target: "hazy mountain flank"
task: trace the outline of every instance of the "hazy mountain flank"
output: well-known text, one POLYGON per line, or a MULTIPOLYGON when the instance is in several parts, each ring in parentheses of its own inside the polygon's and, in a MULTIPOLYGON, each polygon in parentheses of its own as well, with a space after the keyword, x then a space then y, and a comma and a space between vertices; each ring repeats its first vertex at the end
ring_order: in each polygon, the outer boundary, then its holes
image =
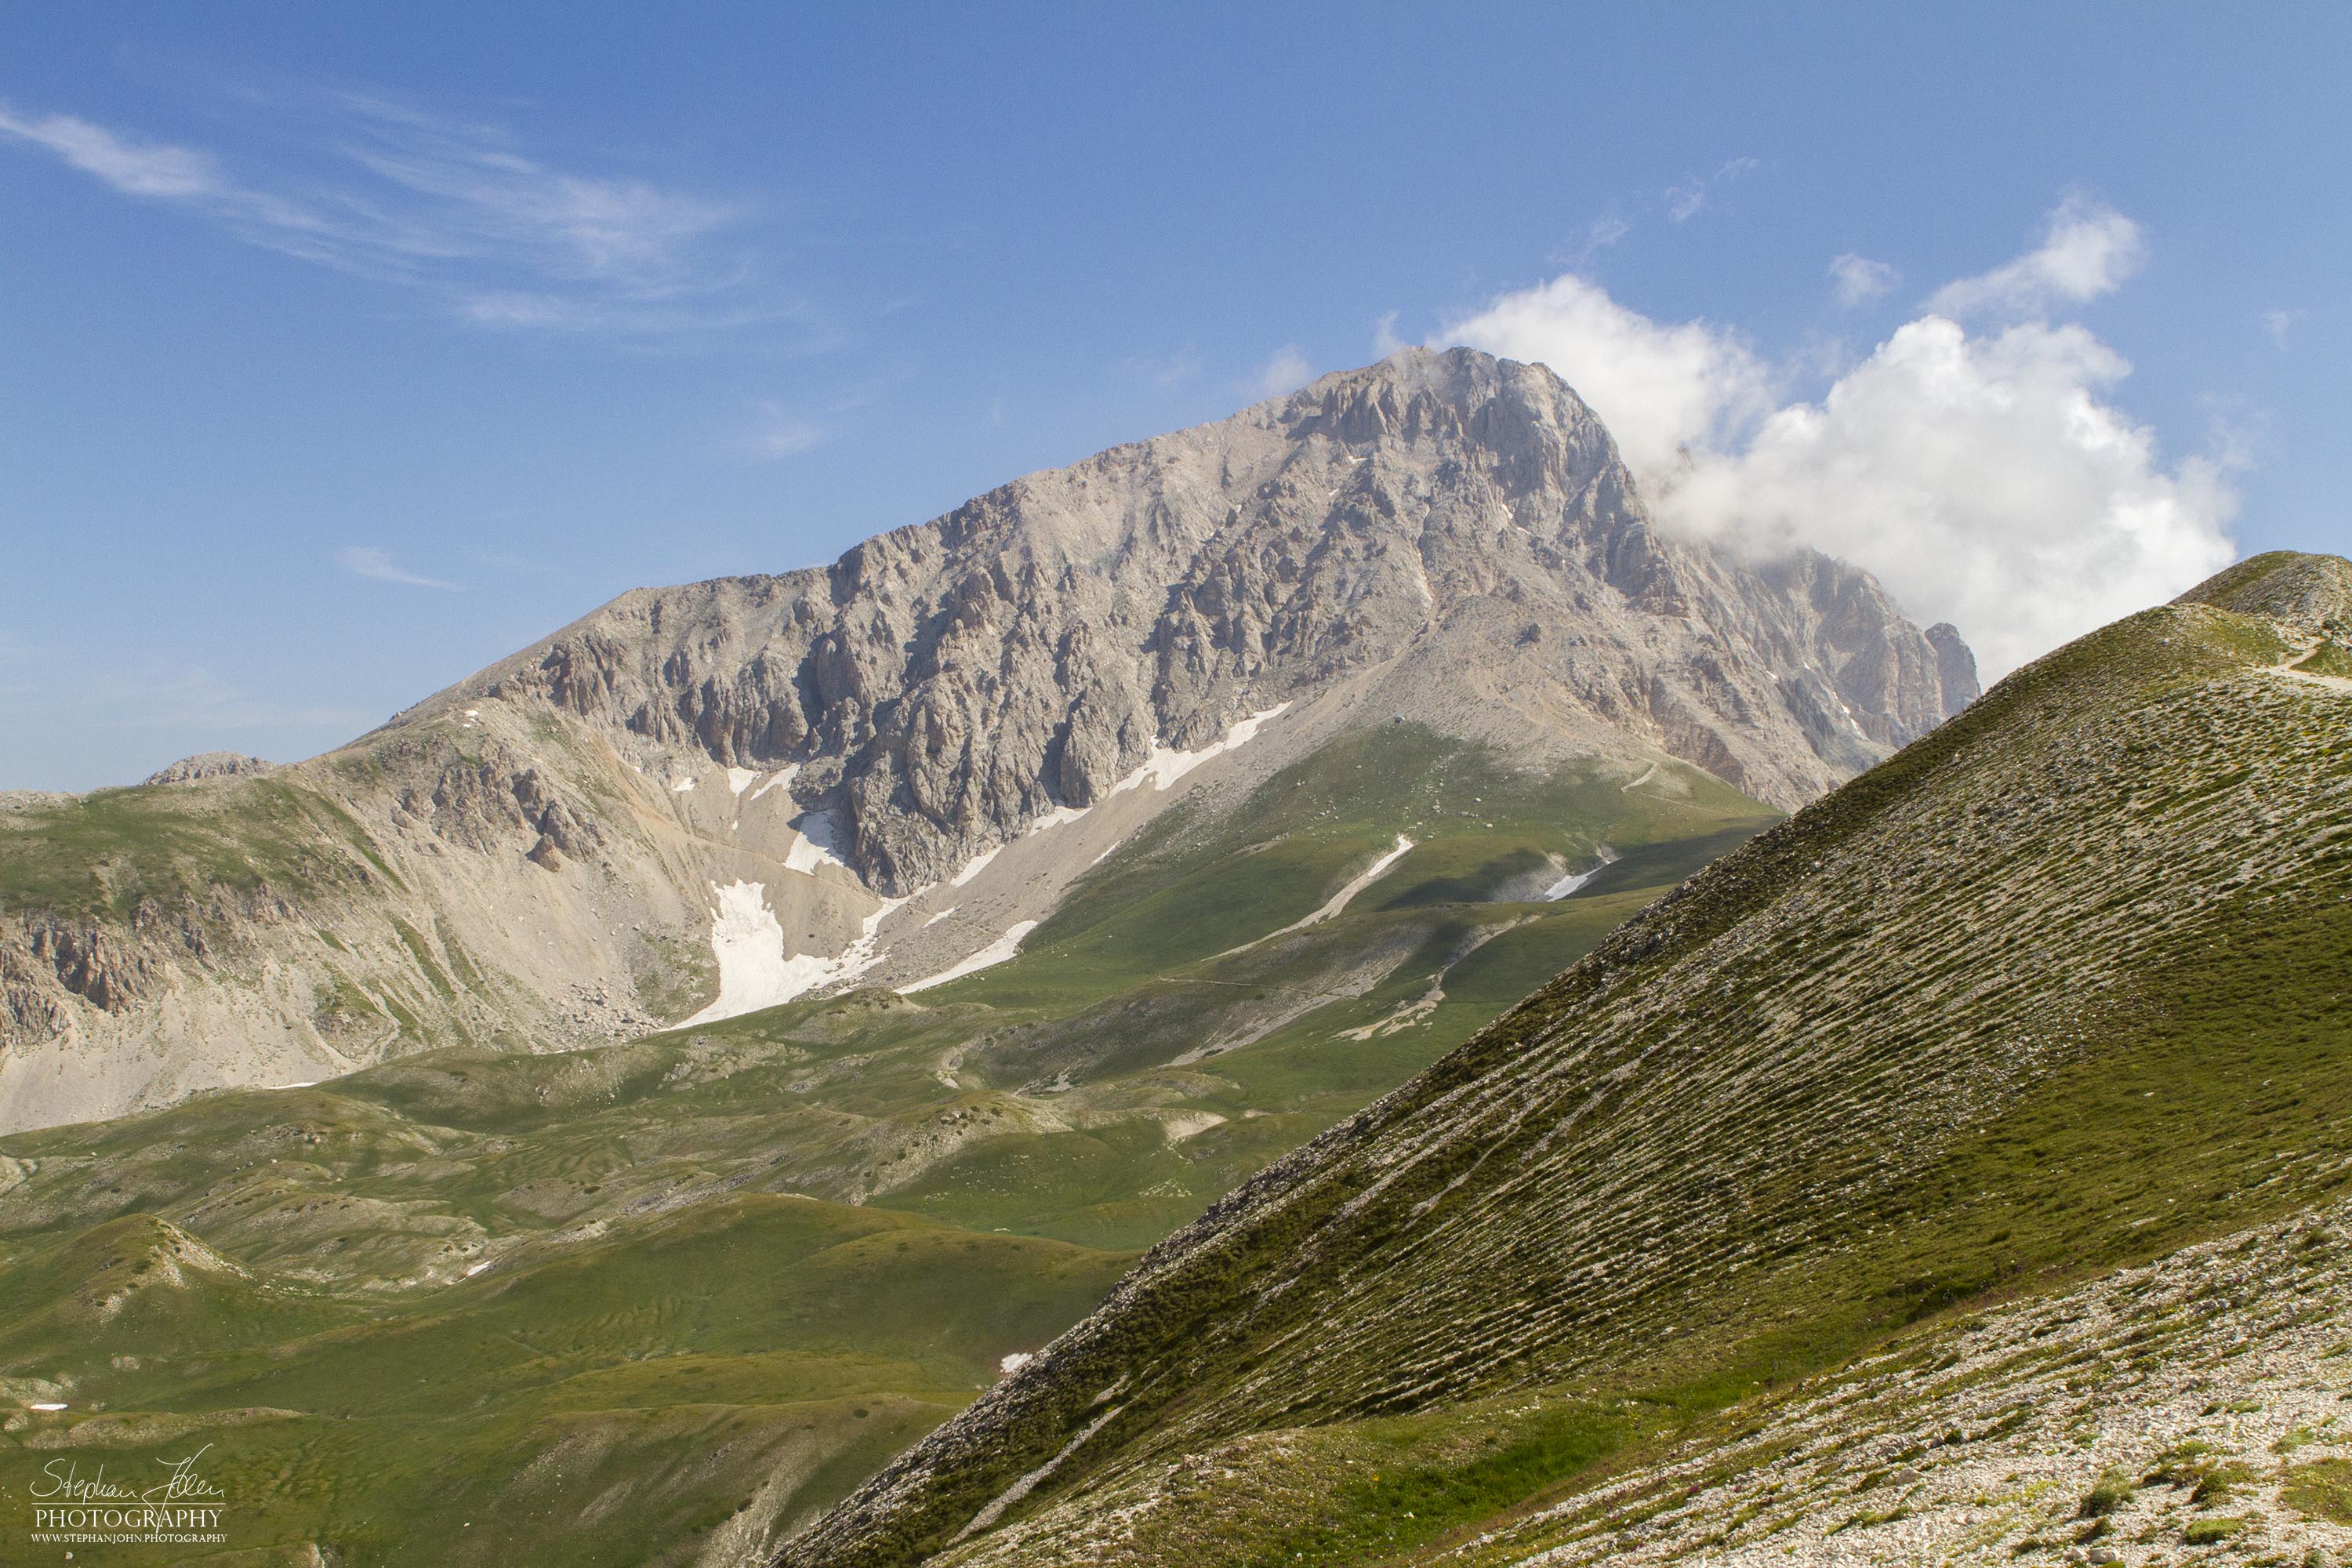
POLYGON ((2168 1560, 2187 1546, 2231 1561, 2300 1562, 2352 1545, 2342 1310, 2352 1299, 2347 1135, 2352 1079, 2352 564, 2329 557, 2264 556, 2038 661, 1931 736, 1713 864, 1427 1072, 1267 1170, 1151 1251, 1107 1305, 898 1461, 778 1559, 797 1568, 877 1563, 1783 1562, 2168 1560))
MULTIPOLYGON (((1094 865, 1202 784, 1232 802, 1331 744, 1397 720, 1531 768, 1636 779, 1685 763, 1764 805, 1790 809, 1927 731, 1976 695, 1972 658, 1949 627, 1913 628, 1865 574, 1813 554, 1759 563, 1658 536, 1601 424, 1549 372, 1465 352, 1411 352, 1222 421, 1013 482, 934 521, 868 541, 827 568, 632 593, 335 753, 282 768, 222 755, 190 760, 146 786, 71 798, 11 796, 0 811, 0 1125, 25 1127, 115 1114, 215 1087, 310 1081, 432 1045, 534 1049, 599 1043, 864 984, 902 987, 1011 956, 1094 865)), ((1539 848, 1567 876, 1570 842, 1539 848)))

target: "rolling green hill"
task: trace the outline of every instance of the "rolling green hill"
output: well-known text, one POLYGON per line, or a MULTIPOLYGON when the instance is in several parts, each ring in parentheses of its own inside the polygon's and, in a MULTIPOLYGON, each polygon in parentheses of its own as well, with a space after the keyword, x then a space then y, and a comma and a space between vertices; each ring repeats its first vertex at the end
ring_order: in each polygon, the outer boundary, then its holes
POLYGON ((432 1050, 310 1087, 215 1092, 149 1114, 0 1139, 0 1399, 68 1406, 0 1422, 1 1504, 52 1454, 131 1471, 204 1442, 211 1474, 240 1501, 234 1548, 320 1549, 349 1563, 615 1563, 754 1561, 1098 1303, 1136 1255, 1237 1184, 1439 1058, 1690 870, 1777 819, 1695 768, 1600 761, 1533 770, 1410 722, 1339 737, 1235 801, 1182 803, 1093 869, 1013 962, 910 996, 867 989, 580 1052, 432 1050))
POLYGON ((2311 1407, 2326 1316, 2352 1283, 2336 1261, 2352 1117, 2352 682, 2326 673, 2352 645, 2352 565, 2330 557, 2265 556, 2022 669, 1950 724, 1705 870, 1417 1079, 1269 1169, 1153 1250, 1103 1309, 885 1471, 779 1559, 794 1566, 895 1563, 1517 1562, 1752 1552, 1758 1560, 2056 1560, 2146 1487, 2241 1489, 2250 1511, 2229 1527, 2142 1501, 2133 1556, 2196 1545, 2252 1560, 2301 1531, 2330 1549, 2332 1478, 2352 1468, 2332 1418, 2248 1457, 2250 1399, 2311 1407), (2042 1474, 1958 1463, 2032 1426, 2042 1474), (2145 1321, 2111 1323, 2146 1268, 2207 1289, 2150 1289, 2145 1321), (2087 1323, 2055 1373, 2029 1346, 2053 1324, 2087 1323), (2105 1428, 2093 1392, 2110 1383, 2139 1402, 2129 1428, 2105 1428), (2241 1355, 2283 1369, 2276 1389, 2209 1362, 2241 1355), (1786 1500, 1755 1471, 1803 1447, 1817 1462, 1779 1474, 1786 1500), (2264 1282, 2304 1297, 2294 1309, 2252 1311, 2264 1282), (1987 1419, 1975 1385, 2021 1395, 1987 1419))

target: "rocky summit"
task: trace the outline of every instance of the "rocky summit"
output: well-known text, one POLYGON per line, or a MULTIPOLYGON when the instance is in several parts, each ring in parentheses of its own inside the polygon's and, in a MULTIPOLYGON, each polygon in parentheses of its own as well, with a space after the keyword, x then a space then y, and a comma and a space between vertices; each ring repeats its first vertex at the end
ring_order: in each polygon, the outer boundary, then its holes
POLYGON ((1792 809, 1936 727, 1977 695, 1972 657, 1951 627, 1915 628, 1866 574, 1813 553, 1756 560, 1660 535, 1601 423, 1549 372, 1472 353, 1412 351, 1209 425, 1013 482, 937 520, 868 541, 826 568, 633 592, 331 754, 279 768, 215 753, 174 764, 145 786, 73 798, 12 796, 0 810, 0 1126, 38 1126, 167 1103, 207 1087, 307 1081, 431 1046, 568 1048, 863 984, 907 986, 1010 957, 1087 869, 1192 792, 1222 789, 1234 798, 1339 737, 1402 721, 1539 764, 1583 759, 1694 767, 1760 803, 1792 809))

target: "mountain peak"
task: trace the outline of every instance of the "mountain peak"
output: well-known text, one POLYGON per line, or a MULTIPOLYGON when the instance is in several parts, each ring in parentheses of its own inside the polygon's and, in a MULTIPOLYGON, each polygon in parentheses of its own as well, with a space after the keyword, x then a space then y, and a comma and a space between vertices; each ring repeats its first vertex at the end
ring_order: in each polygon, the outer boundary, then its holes
POLYGON ((1322 435, 1350 444, 1443 437, 1476 442, 1507 456, 1520 456, 1547 445, 1574 453, 1572 459, 1597 468, 1616 468, 1618 453, 1604 426, 1570 387, 1546 366, 1505 360, 1465 346, 1438 350, 1409 347, 1370 365, 1322 377, 1279 405, 1295 437, 1322 435))
POLYGON ((1698 763, 1760 799, 1792 807, 1926 731, 1975 695, 1973 663, 1953 633, 1931 644, 1864 574, 1810 554, 1759 565, 1657 533, 1601 421, 1550 371, 1465 349, 1412 348, 1233 416, 1013 481, 935 521, 868 540, 827 569, 632 595, 417 710, 426 716, 485 693, 551 701, 612 732, 641 766, 685 752, 735 767, 795 766, 794 798, 838 821, 844 858, 878 891, 895 895, 940 879, 1049 812, 1087 807, 1163 745, 1203 746, 1244 716, 1285 703, 1367 701, 1546 752, 1658 752, 1698 763))

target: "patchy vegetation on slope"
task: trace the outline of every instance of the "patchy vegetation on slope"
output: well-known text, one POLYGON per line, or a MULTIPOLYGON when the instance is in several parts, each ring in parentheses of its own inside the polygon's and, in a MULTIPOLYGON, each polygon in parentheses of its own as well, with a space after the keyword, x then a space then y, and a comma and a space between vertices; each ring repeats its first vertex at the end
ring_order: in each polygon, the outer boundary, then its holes
MULTIPOLYGON (((2049 1292, 2326 1200, 2347 1181, 2339 1132, 2352 1119, 2351 1001, 2340 959, 2352 942, 2352 702, 2334 688, 2278 674, 2310 650, 2352 568, 2328 560, 2273 568, 2263 616, 2197 602, 2137 616, 2022 670, 1952 724, 1717 864, 1417 1080, 1265 1173, 1151 1254, 1104 1310, 899 1462, 782 1558, 794 1565, 908 1562, 992 1525, 964 1554, 1041 1563, 1129 1547, 1119 1499, 1168 1466, 1304 1426, 1326 1433, 1488 1397, 1693 1413, 1767 1396, 1959 1307, 2049 1292)), ((1248 1563, 1291 1528, 1279 1505, 1249 1501, 1274 1471, 1242 1464, 1217 1491, 1227 1522, 1194 1561, 1248 1563)))

